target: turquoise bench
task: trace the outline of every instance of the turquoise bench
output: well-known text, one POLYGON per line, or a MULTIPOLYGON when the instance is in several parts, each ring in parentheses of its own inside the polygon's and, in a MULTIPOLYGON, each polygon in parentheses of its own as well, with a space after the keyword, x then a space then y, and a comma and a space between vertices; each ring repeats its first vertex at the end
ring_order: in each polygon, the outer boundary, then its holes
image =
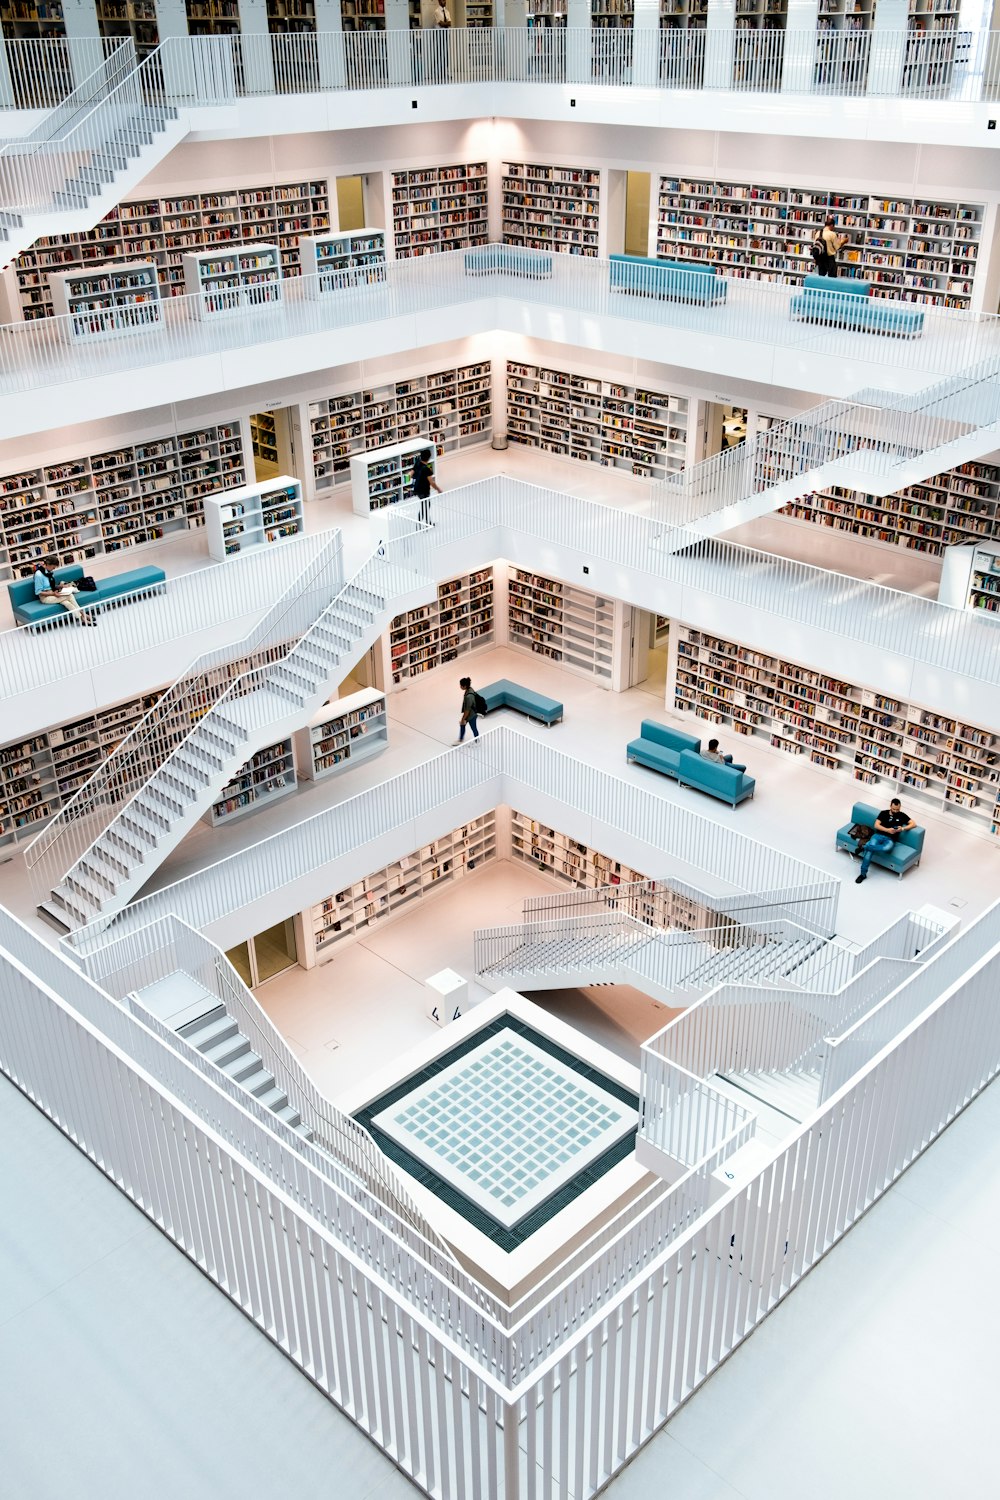
POLYGON ((630 742, 626 748, 627 761, 639 763, 668 776, 678 778, 681 753, 685 751, 700 752, 701 742, 699 738, 651 720, 642 720, 640 727, 640 737, 630 742))
POLYGON ((717 275, 717 267, 693 262, 675 262, 614 253, 610 258, 610 289, 705 306, 725 303, 728 289, 726 281, 717 275))
MULTIPOLYGON (((150 565, 101 579, 95 592, 77 594, 79 606, 87 610, 120 604, 164 590, 166 577, 162 569, 150 565)), ((70 617, 59 604, 41 602, 35 598, 32 577, 8 583, 8 593, 16 623, 35 629, 43 628, 70 617)), ((84 576, 84 569, 80 564, 53 570, 57 582, 75 582, 84 576)))
POLYGON ((919 337, 923 332, 924 312, 873 296, 873 284, 856 278, 828 277, 811 274, 805 278, 802 292, 791 298, 790 315, 792 319, 899 337, 919 337))
POLYGON ((497 273, 538 279, 551 278, 553 269, 552 254, 511 246, 494 245, 465 252, 464 267, 466 275, 497 273))
MULTIPOLYGON (((926 831, 920 826, 898 833, 891 850, 873 853, 872 863, 892 871, 900 878, 910 869, 919 865, 926 831)), ((853 855, 858 847, 857 841, 851 837, 850 830, 854 825, 864 825, 874 829, 878 816, 878 808, 857 801, 853 807, 850 821, 838 830, 835 842, 835 849, 853 855)))
POLYGON ((502 679, 478 690, 486 701, 489 712, 505 707, 514 709, 547 726, 563 719, 563 704, 553 699, 506 679, 502 679))
POLYGON ((744 770, 736 765, 710 760, 691 750, 683 750, 679 757, 678 780, 681 786, 691 787, 728 803, 733 807, 754 795, 755 780, 745 774, 744 770))

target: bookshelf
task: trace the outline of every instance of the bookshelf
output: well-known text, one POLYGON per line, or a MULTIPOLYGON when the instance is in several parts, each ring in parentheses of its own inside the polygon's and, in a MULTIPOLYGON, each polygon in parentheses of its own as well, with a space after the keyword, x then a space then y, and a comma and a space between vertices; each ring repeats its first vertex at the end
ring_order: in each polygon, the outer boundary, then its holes
POLYGON ((632 29, 634 22, 634 7, 633 0, 590 0, 591 26, 593 30, 608 29, 632 29))
POLYGON ((385 280, 385 231, 365 229, 321 236, 303 236, 298 243, 301 274, 309 278, 308 293, 313 298, 351 287, 375 284, 385 280))
POLYGON ((409 171, 397 171, 392 173, 392 209, 395 252, 398 259, 488 243, 489 238, 488 215, 487 170, 485 162, 444 165, 409 171))
POLYGON ((272 480, 207 496, 204 502, 206 530, 209 555, 219 562, 255 548, 281 541, 300 534, 304 528, 302 485, 291 476, 279 476, 272 480))
POLYGON ((317 957, 324 962, 324 953, 379 922, 436 893, 497 858, 496 815, 491 811, 335 892, 311 908, 310 916, 317 957))
POLYGON ((182 256, 186 293, 192 297, 192 314, 200 320, 239 313, 249 309, 279 304, 282 293, 281 281, 282 271, 278 246, 259 243, 251 246, 233 245, 227 249, 193 252, 182 256))
POLYGON ((615 615, 614 601, 569 584, 519 569, 513 569, 508 584, 508 621, 510 646, 545 657, 580 675, 595 677, 609 685, 612 677, 615 615))
POLYGON ((486 442, 492 434, 491 363, 487 361, 398 380, 383 387, 338 394, 310 402, 308 410, 314 480, 317 493, 324 493, 350 478, 351 458, 372 449, 427 434, 438 454, 486 442))
POLYGON ((62 340, 68 343, 131 335, 156 327, 161 323, 160 289, 155 263, 144 261, 107 267, 97 272, 61 272, 49 276, 53 315, 64 315, 59 331, 62 340))
POLYGON ((863 91, 867 73, 875 0, 819 0, 816 27, 816 47, 813 78, 813 87, 842 89, 846 87, 863 91))
POLYGON ((189 34, 193 36, 227 36, 240 33, 239 0, 185 0, 185 4, 189 34))
POLYGON ((0 22, 4 36, 19 39, 48 39, 65 37, 66 31, 61 0, 43 0, 40 4, 33 0, 4 0, 0 5, 0 22))
POLYGON ((50 273, 75 270, 92 275, 115 261, 152 260, 157 267, 163 296, 184 293, 183 254, 216 246, 263 240, 278 244, 285 277, 299 274, 299 236, 320 234, 330 229, 328 181, 315 180, 199 192, 120 203, 89 232, 42 237, 13 261, 22 314, 26 321, 52 315, 50 273))
POLYGON ((430 448, 431 456, 429 464, 432 474, 436 473, 437 457, 433 442, 428 438, 419 438, 401 443, 387 445, 352 457, 350 461, 353 509, 356 514, 366 516, 377 510, 413 499, 413 460, 418 452, 430 448))
POLYGON ((594 889, 602 886, 645 881, 647 877, 628 866, 545 824, 529 818, 518 810, 511 809, 511 858, 529 864, 577 888, 594 889))
POLYGON ((310 33, 314 34, 318 28, 315 10, 315 0, 267 0, 268 31, 273 35, 310 33))
POLYGON ((851 533, 863 539, 943 556, 948 548, 1000 536, 1000 466, 975 460, 887 496, 875 496, 835 487, 809 493, 782 508, 779 513, 803 521, 851 533))
POLYGON ((261 810, 265 806, 295 790, 296 784, 292 739, 286 738, 259 751, 244 764, 222 790, 218 799, 203 817, 202 821, 214 828, 261 810))
POLYGON ((656 254, 662 258, 716 262, 728 275, 797 284, 813 270, 808 247, 825 214, 832 212, 851 242, 841 253, 841 262, 855 274, 873 282, 875 295, 960 308, 970 306, 985 208, 980 204, 773 186, 753 183, 663 176, 660 180, 656 254))
POLYGON ((342 25, 344 32, 357 31, 384 31, 386 27, 384 0, 341 0, 342 25))
POLYGON ((390 666, 394 685, 456 659, 460 654, 495 644, 495 595, 493 569, 489 567, 450 579, 438 585, 436 601, 401 614, 392 620, 389 630, 390 666))
POLYGON ((959 12, 958 0, 909 0, 906 39, 901 83, 904 93, 934 95, 946 92, 950 86, 955 65, 959 12))
POLYGON ((277 438, 275 416, 270 412, 252 413, 249 419, 252 451, 255 458, 276 465, 278 460, 277 438))
POLYGON ((320 780, 347 770, 384 751, 388 744, 388 729, 384 694, 374 689, 366 689, 323 706, 304 729, 297 731, 294 737, 296 759, 300 775, 306 780, 320 780))
POLYGON ((492 27, 494 22, 493 0, 466 0, 465 9, 465 26, 470 29, 482 29, 492 27))
POLYGON ((203 525, 206 496, 246 481, 246 473, 240 424, 234 421, 179 433, 171 433, 109 451, 60 460, 45 466, 0 476, 0 582, 29 575, 41 548, 56 550, 64 564, 82 562, 203 525))
POLYGON ((508 359, 507 366, 507 438, 561 456, 625 470, 639 477, 656 479, 681 470, 685 463, 689 403, 685 397, 508 359))
POLYGON ((1000 543, 954 546, 946 549, 937 596, 940 602, 955 608, 978 609, 994 613, 1000 612, 1000 543))
POLYGON ((131 37, 140 62, 157 47, 159 40, 155 0, 96 0, 96 12, 100 36, 111 39, 131 37))
POLYGON ((987 728, 942 717, 932 711, 753 650, 740 643, 682 626, 679 630, 674 707, 715 723, 727 724, 737 733, 766 738, 773 748, 792 755, 807 755, 812 763, 863 783, 969 820, 973 824, 1000 834, 1000 736, 987 728))
POLYGON ((40 827, 68 801, 158 699, 159 692, 114 705, 78 721, 51 728, 46 733, 0 745, 0 858, 12 854, 20 839, 34 837, 40 827))
POLYGON ((504 162, 502 182, 502 238, 505 243, 593 257, 597 257, 600 202, 600 171, 593 169, 539 164, 504 162))

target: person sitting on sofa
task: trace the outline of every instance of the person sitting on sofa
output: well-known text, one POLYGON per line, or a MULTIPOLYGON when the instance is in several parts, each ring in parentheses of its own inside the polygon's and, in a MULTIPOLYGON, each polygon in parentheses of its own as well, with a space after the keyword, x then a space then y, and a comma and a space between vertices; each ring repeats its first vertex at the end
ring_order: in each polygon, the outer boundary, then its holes
POLYGON ((34 595, 41 603, 56 603, 76 617, 78 624, 96 627, 97 622, 96 617, 81 610, 76 598, 76 587, 70 582, 57 582, 53 572, 60 565, 57 557, 50 555, 36 563, 33 578, 34 595))
POLYGON ((720 750, 720 741, 716 738, 709 740, 707 748, 701 752, 702 757, 716 762, 722 764, 728 763, 731 758, 724 755, 720 750))
POLYGON ((874 831, 865 842, 861 858, 861 871, 855 882, 859 884, 865 881, 873 855, 890 851, 896 838, 900 832, 916 827, 915 821, 902 811, 900 799, 892 799, 889 809, 880 812, 876 820, 874 831))

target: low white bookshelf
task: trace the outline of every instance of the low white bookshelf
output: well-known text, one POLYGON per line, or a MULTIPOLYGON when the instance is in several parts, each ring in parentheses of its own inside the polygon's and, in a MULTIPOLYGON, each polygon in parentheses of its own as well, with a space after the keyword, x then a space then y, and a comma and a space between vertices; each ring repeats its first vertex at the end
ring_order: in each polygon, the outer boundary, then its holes
POLYGON ((220 561, 254 548, 285 540, 301 533, 304 528, 303 495, 301 482, 291 476, 283 475, 269 481, 204 496, 206 534, 210 557, 220 561))
POLYGON ((247 309, 279 304, 282 296, 282 271, 279 247, 265 243, 247 243, 188 253, 182 256, 185 292, 191 296, 194 315, 202 320, 218 316, 235 314, 247 309))
POLYGON ((357 514, 365 517, 375 510, 413 499, 412 474, 414 456, 424 450, 430 450, 430 467, 433 474, 436 470, 437 455, 433 439, 420 438, 375 449, 352 457, 350 463, 353 511, 357 514))
POLYGON ((299 771, 304 779, 317 780, 341 773, 384 751, 389 743, 384 693, 374 689, 363 689, 340 700, 324 705, 305 728, 295 733, 295 750, 299 771))
POLYGON ((244 764, 223 789, 218 799, 202 819, 211 826, 218 826, 257 811, 267 804, 294 791, 296 784, 292 739, 288 737, 259 751, 244 764))
POLYGON ((151 261, 138 261, 117 265, 104 265, 89 271, 72 271, 50 274, 49 279, 54 314, 62 319, 59 325, 60 339, 69 343, 129 335, 160 326, 162 314, 157 266, 151 261))
POLYGON ((330 292, 381 282, 386 278, 385 234, 383 230, 366 229, 319 236, 303 236, 299 242, 300 267, 309 297, 316 299, 330 292))

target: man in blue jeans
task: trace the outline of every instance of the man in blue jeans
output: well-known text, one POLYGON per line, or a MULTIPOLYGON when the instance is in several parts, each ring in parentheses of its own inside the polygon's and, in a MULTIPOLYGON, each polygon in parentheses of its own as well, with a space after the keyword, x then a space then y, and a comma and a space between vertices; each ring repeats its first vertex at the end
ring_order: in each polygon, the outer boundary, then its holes
POLYGON ((875 830, 863 847, 861 871, 855 883, 859 884, 865 881, 873 855, 890 851, 898 834, 916 826, 915 821, 903 812, 899 799, 893 799, 888 810, 880 811, 875 824, 875 830))

